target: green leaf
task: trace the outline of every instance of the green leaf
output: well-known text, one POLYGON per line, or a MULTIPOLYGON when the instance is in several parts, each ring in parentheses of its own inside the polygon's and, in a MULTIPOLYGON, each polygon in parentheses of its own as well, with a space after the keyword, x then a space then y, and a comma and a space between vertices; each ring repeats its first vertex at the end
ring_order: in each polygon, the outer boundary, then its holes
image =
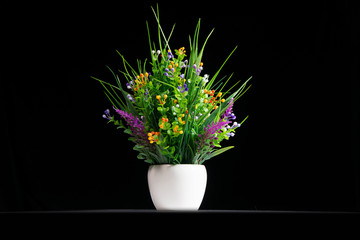
POLYGON ((132 131, 130 129, 126 129, 125 128, 124 133, 131 134, 132 134, 132 131))
POLYGON ((151 164, 155 164, 155 162, 154 161, 150 159, 146 159, 144 162, 151 164))
POLYGON ((233 146, 227 146, 229 147, 225 147, 215 151, 210 154, 208 158, 209 159, 214 157, 225 152, 226 151, 231 149, 235 147, 233 146))
POLYGON ((141 153, 137 155, 137 158, 140 159, 146 159, 146 155, 145 157, 143 153, 141 153))

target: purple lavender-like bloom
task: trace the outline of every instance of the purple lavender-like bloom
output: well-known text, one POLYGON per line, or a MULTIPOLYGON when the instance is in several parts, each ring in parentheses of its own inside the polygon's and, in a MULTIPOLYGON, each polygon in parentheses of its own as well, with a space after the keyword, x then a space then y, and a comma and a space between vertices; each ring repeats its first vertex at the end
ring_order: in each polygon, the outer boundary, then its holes
POLYGON ((230 118, 228 117, 233 115, 232 114, 233 103, 234 105, 233 100, 234 100, 233 97, 230 101, 229 106, 226 110, 224 114, 223 113, 222 118, 230 118))
POLYGON ((165 76, 169 76, 169 75, 166 71, 164 74, 165 76))
POLYGON ((213 123, 208 125, 206 128, 204 127, 205 132, 209 134, 215 134, 216 132, 217 131, 221 129, 225 126, 229 124, 231 122, 227 120, 223 121, 225 119, 220 119, 219 122, 213 123))
POLYGON ((123 118, 124 118, 132 133, 129 135, 131 135, 135 138, 135 142, 140 144, 142 145, 149 144, 149 141, 147 140, 147 136, 145 128, 143 121, 139 120, 139 118, 138 117, 134 117, 131 113, 128 113, 119 109, 116 109, 113 105, 114 110, 123 118))
MULTIPOLYGON (((232 122, 234 116, 232 112, 233 103, 233 99, 231 99, 231 100, 228 107, 218 122, 213 122, 215 123, 210 124, 206 127, 204 127, 204 133, 199 135, 198 147, 198 151, 199 151, 206 146, 211 146, 207 144, 207 140, 208 140, 212 141, 217 139, 216 135, 215 135, 218 130, 220 130, 232 122)), ((212 144, 211 147, 213 146, 212 144)))

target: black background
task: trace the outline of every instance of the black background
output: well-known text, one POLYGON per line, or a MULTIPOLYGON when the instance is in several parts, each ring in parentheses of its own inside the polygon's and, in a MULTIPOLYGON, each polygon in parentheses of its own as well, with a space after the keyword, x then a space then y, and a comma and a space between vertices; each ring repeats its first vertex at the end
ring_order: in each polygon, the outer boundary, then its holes
MULTIPOLYGON (((203 72, 213 75, 234 47, 239 47, 222 72, 222 76, 234 73, 233 82, 253 76, 251 89, 234 107, 238 119, 250 117, 226 145, 235 145, 236 148, 204 163, 208 172, 208 185, 201 209, 257 209, 360 211, 359 180, 359 130, 358 126, 359 100, 359 23, 359 9, 346 1, 318 1, 291 3, 268 1, 222 1, 214 2, 160 1, 160 20, 165 32, 169 33, 174 22, 176 27, 170 43, 173 49, 184 46, 189 50, 188 35, 193 34, 198 18, 201 18, 201 43, 213 27, 214 32, 205 50, 203 72)), ((131 2, 115 1, 80 2, 52 1, 45 4, 25 3, 13 3, 2 8, 7 16, 2 23, 3 55, 1 78, 1 134, 2 142, 0 156, 0 211, 21 210, 122 209, 153 209, 146 178, 148 165, 137 159, 127 135, 107 124, 101 116, 106 108, 112 108, 103 93, 101 85, 89 77, 93 76, 110 81, 114 80, 105 65, 116 69, 121 68, 121 60, 114 50, 118 50, 133 64, 149 56, 145 21, 149 20, 154 40, 157 26, 149 6, 156 6, 156 1, 131 2)))

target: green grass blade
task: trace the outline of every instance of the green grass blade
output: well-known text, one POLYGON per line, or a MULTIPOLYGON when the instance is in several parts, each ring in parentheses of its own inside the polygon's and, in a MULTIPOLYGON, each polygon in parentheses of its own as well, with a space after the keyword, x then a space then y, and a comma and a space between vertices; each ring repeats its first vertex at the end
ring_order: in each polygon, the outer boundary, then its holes
POLYGON ((228 60, 230 58, 237 48, 237 45, 228 56, 219 69, 215 74, 207 85, 207 88, 210 89, 213 83, 220 72, 228 60))
POLYGON ((208 159, 212 158, 229 150, 235 147, 233 146, 227 146, 229 147, 225 147, 215 151, 210 154, 208 159))
POLYGON ((89 76, 93 79, 99 81, 99 82, 110 86, 116 89, 121 90, 120 88, 109 83, 104 81, 92 76, 89 76))

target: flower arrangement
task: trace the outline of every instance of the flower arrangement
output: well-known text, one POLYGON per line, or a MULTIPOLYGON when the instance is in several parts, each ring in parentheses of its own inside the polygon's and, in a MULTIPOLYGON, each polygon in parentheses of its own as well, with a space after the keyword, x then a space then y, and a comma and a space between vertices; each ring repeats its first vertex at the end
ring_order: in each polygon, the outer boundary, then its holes
POLYGON ((149 26, 146 21, 151 60, 142 62, 138 60, 136 69, 132 67, 118 51, 123 63, 124 70, 119 70, 127 84, 122 85, 121 78, 110 69, 117 83, 114 85, 94 77, 91 77, 100 82, 104 88, 104 92, 111 103, 117 115, 111 115, 109 108, 105 112, 103 117, 131 136, 129 140, 135 143, 134 150, 139 152, 138 157, 148 163, 153 164, 202 164, 207 160, 233 148, 233 146, 221 147, 220 143, 234 136, 236 131, 248 117, 246 117, 239 123, 235 121, 236 117, 233 111, 233 105, 251 86, 246 86, 251 77, 240 85, 240 80, 228 89, 224 90, 232 75, 225 80, 225 76, 217 82, 219 73, 237 47, 231 52, 216 73, 211 78, 207 73, 202 76, 205 66, 202 59, 205 46, 213 30, 209 34, 201 47, 198 42, 200 27, 200 18, 197 24, 193 38, 189 38, 189 52, 183 47, 172 49, 169 43, 175 24, 168 38, 164 34, 159 21, 159 8, 156 12, 152 7, 157 23, 158 37, 158 47, 151 40, 149 26), (239 83, 240 87, 235 88, 239 83))

